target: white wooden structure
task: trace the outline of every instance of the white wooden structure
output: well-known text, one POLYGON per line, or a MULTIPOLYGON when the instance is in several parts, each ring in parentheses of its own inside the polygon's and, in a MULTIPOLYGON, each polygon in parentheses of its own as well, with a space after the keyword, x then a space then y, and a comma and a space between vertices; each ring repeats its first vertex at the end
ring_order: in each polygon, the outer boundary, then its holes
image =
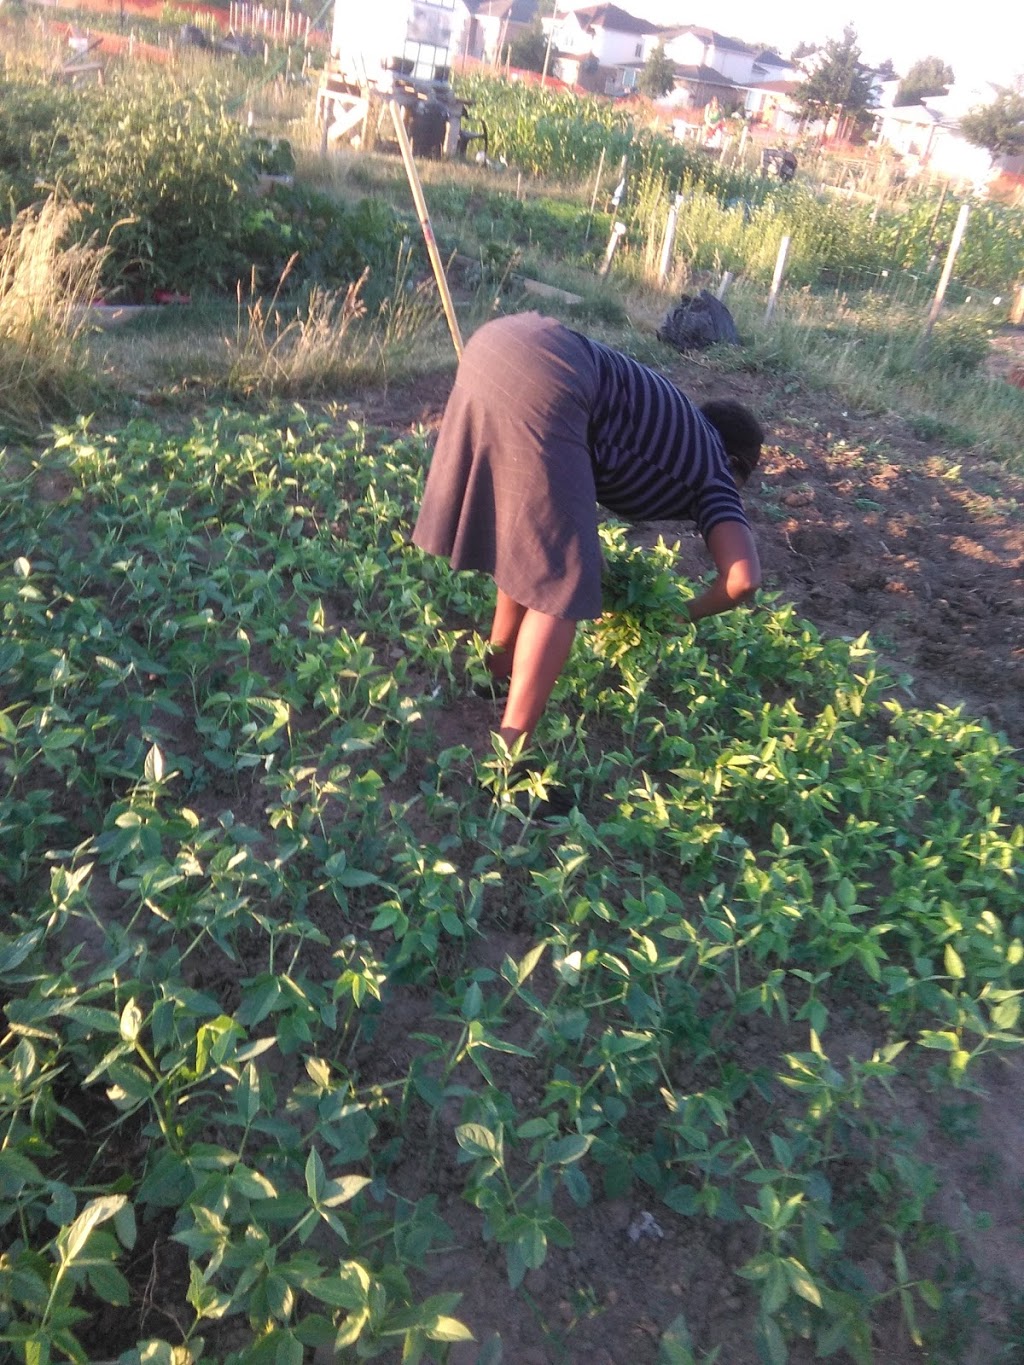
POLYGON ((324 143, 358 135, 366 141, 373 100, 395 97, 407 112, 415 146, 418 128, 420 144, 443 140, 445 152, 453 155, 462 149, 459 107, 452 97, 449 78, 453 59, 460 49, 469 16, 463 0, 336 0, 332 32, 331 57, 318 93, 317 114, 323 126, 324 143))

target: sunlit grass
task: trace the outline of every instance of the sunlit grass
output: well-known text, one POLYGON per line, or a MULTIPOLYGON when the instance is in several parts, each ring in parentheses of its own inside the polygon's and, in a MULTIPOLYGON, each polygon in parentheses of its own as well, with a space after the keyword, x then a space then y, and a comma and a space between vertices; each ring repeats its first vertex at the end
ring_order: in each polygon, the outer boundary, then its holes
POLYGON ((45 419, 71 413, 93 384, 82 340, 87 321, 83 308, 97 294, 105 251, 91 245, 66 245, 77 214, 74 206, 53 195, 39 208, 20 214, 0 243, 0 425, 11 434, 26 434, 45 419))

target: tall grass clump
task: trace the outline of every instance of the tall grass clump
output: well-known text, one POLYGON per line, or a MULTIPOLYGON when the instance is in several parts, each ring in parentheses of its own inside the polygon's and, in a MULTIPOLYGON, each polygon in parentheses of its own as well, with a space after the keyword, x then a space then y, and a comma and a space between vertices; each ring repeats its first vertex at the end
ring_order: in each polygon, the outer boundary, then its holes
POLYGON ((75 205, 54 194, 39 207, 23 211, 0 238, 0 429, 9 436, 27 436, 45 420, 74 413, 94 384, 83 342, 87 323, 84 308, 97 293, 107 250, 91 244, 67 243, 80 215, 75 205))
POLYGON ((297 258, 290 259, 271 298, 260 295, 254 274, 247 299, 239 286, 237 319, 234 337, 227 342, 228 357, 227 388, 233 395, 243 397, 312 397, 352 382, 380 377, 387 367, 410 356, 418 341, 435 327, 441 311, 431 284, 409 286, 409 253, 399 257, 392 291, 371 319, 363 295, 369 269, 342 291, 313 286, 302 305, 284 305, 281 297, 297 258))
POLYGON ((715 365, 798 377, 803 385, 833 393, 842 401, 867 413, 890 411, 902 414, 913 429, 954 446, 985 446, 1010 470, 1021 470, 1019 433, 1024 422, 1024 392, 986 372, 984 366, 990 343, 990 323, 983 308, 948 309, 926 337, 924 314, 915 299, 866 293, 858 296, 837 290, 822 295, 806 289, 785 293, 769 324, 764 321, 764 291, 743 280, 731 289, 727 301, 746 343, 742 350, 720 350, 715 365))

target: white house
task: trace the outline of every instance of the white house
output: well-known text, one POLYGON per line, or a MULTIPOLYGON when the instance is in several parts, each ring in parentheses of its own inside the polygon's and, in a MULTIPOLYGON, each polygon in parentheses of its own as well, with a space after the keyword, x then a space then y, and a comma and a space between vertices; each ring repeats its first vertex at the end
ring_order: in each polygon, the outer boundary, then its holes
POLYGON ((466 0, 471 13, 460 54, 487 62, 498 62, 502 60, 509 44, 533 25, 538 11, 537 0, 466 0))
POLYGON ((989 152, 968 142, 959 131, 960 119, 973 108, 991 103, 999 92, 997 86, 984 82, 980 85, 954 85, 946 95, 925 97, 920 104, 879 109, 875 121, 877 141, 890 147, 902 157, 910 171, 924 171, 982 187, 1002 169, 1018 175, 1024 163, 1024 158, 993 158, 989 152))
POLYGON ((561 79, 610 93, 632 87, 660 30, 659 26, 635 16, 611 3, 582 7, 561 15, 556 14, 552 22, 552 46, 558 53, 554 71, 561 79))
POLYGON ((799 120, 788 96, 803 77, 796 66, 772 50, 750 45, 704 27, 689 25, 669 30, 663 35, 666 55, 675 63, 675 89, 668 102, 676 106, 702 108, 715 97, 723 108, 741 110, 747 115, 777 127, 781 121, 784 132, 794 128, 799 120))
POLYGON ((725 77, 734 84, 746 84, 753 74, 755 62, 761 50, 703 27, 690 25, 666 31, 663 36, 666 56, 680 67, 708 69, 725 77))

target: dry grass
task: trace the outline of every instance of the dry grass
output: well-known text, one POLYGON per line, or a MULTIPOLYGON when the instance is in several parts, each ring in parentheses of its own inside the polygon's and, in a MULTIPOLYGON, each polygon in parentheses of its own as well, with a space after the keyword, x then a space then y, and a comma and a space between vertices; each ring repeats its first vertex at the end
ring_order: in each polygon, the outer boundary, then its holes
POLYGON ((289 318, 280 297, 295 258, 288 264, 270 301, 257 294, 254 279, 247 301, 239 291, 235 337, 225 341, 228 354, 227 387, 234 396, 291 398, 320 395, 354 382, 384 377, 389 366, 413 364, 418 346, 436 335, 441 309, 431 281, 412 287, 408 281, 409 258, 400 258, 390 296, 378 317, 370 320, 361 295, 368 271, 342 292, 313 287, 304 303, 289 318))
POLYGON ((40 206, 21 213, 0 240, 0 428, 12 435, 27 435, 48 419, 71 414, 94 388, 83 337, 88 325, 85 307, 98 293, 105 248, 67 242, 78 216, 75 206, 56 193, 40 206))

